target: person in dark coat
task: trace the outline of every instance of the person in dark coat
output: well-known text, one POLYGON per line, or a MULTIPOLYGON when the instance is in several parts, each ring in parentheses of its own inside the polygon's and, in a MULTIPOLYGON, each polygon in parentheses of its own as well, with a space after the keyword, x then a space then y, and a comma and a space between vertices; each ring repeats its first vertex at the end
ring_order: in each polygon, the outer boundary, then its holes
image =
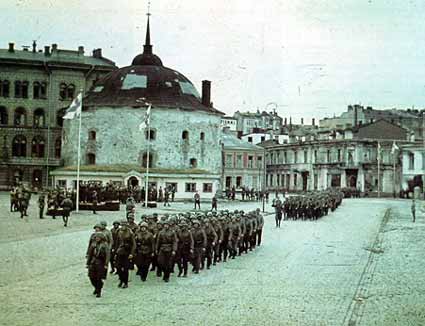
POLYGON ((177 263, 179 271, 178 276, 179 278, 183 273, 183 277, 187 277, 188 266, 188 262, 189 262, 193 253, 194 246, 194 242, 192 234, 188 228, 187 222, 183 220, 179 225, 180 229, 178 232, 178 244, 177 259, 177 263))
POLYGON ((135 236, 136 247, 134 261, 138 269, 137 275, 140 275, 142 282, 146 281, 153 254, 154 256, 155 244, 154 237, 152 233, 148 231, 148 225, 146 222, 142 222, 138 230, 136 231, 135 236))
POLYGON ((113 227, 110 231, 112 236, 112 244, 110 261, 111 269, 110 273, 112 274, 113 273, 116 271, 115 268, 115 256, 117 248, 117 243, 118 239, 117 237, 120 224, 120 222, 118 221, 114 221, 113 223, 113 227))
POLYGON ((92 210, 93 214, 98 214, 96 213, 98 201, 98 195, 96 190, 95 189, 92 193, 92 210))
POLYGON ((170 230, 170 226, 168 221, 164 221, 163 224, 164 228, 159 233, 156 240, 156 250, 158 265, 163 273, 163 278, 164 282, 169 282, 170 274, 173 268, 174 262, 174 256, 176 255, 177 247, 177 237, 174 231, 170 230))
POLYGON ((199 273, 202 258, 206 250, 207 242, 207 237, 204 230, 200 227, 200 222, 197 220, 192 221, 193 227, 192 234, 194 242, 194 254, 193 261, 194 273, 197 274, 199 273))
POLYGON ((38 200, 39 212, 39 218, 41 219, 45 218, 43 217, 45 205, 45 198, 44 194, 40 193, 38 200))
POLYGON ((101 232, 95 232, 95 244, 92 244, 89 248, 89 252, 87 257, 87 261, 88 275, 92 284, 95 289, 93 293, 97 297, 101 297, 101 292, 103 285, 103 279, 106 279, 107 263, 109 259, 109 248, 105 241, 106 240, 104 234, 101 232))
POLYGON ((116 259, 115 263, 119 277, 120 282, 118 287, 127 288, 128 286, 129 271, 130 267, 135 251, 136 244, 133 232, 128 228, 127 224, 127 220, 122 220, 120 228, 117 235, 117 244, 116 259))
POLYGON ((62 216, 65 228, 67 226, 70 215, 70 213, 73 207, 73 203, 69 196, 66 198, 61 202, 61 206, 63 210, 62 212, 62 216))

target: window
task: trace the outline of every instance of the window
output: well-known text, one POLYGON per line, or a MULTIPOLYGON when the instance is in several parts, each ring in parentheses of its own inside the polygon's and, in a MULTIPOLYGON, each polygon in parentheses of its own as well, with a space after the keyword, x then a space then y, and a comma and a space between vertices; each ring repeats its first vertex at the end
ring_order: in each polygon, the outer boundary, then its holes
POLYGON ((44 127, 45 123, 45 117, 44 110, 40 108, 34 111, 34 117, 33 126, 36 127, 44 127))
POLYGON ((60 86, 59 92, 59 96, 60 100, 65 100, 67 96, 67 85, 65 83, 61 83, 60 86))
POLYGON ((297 163, 298 161, 298 155, 297 151, 294 151, 294 163, 297 163))
POLYGON ((14 86, 15 84, 15 98, 28 98, 28 82, 26 81, 15 81, 14 86))
POLYGON ((14 123, 15 126, 25 126, 26 124, 26 112, 24 108, 20 107, 15 110, 14 123))
POLYGON ((196 192, 196 183, 186 183, 185 186, 185 192, 196 192))
POLYGON ((37 136, 33 138, 31 146, 31 156, 34 157, 38 158, 42 158, 44 157, 45 147, 45 143, 44 138, 40 136, 37 136))
POLYGON ((2 80, 4 81, 0 81, 0 96, 5 98, 9 97, 10 89, 10 82, 7 80, 2 80))
POLYGON ((316 150, 314 150, 314 163, 317 163, 318 157, 318 151, 316 150))
POLYGON ((264 142, 265 140, 265 136, 261 136, 261 142, 264 142))
POLYGON ((338 149, 337 152, 337 161, 340 162, 341 162, 342 154, 342 153, 341 149, 338 149))
POLYGON ((67 94, 67 99, 74 99, 75 93, 75 86, 72 84, 71 84, 67 87, 66 96, 67 94))
POLYGON ((55 142, 55 158, 59 159, 61 156, 61 139, 59 138, 57 138, 55 142))
POLYGON ((225 184, 226 188, 230 188, 232 184, 232 177, 230 176, 226 176, 226 179, 225 184))
POLYGON ((248 168, 252 168, 254 167, 253 164, 253 156, 248 156, 248 168))
POLYGON ((258 156, 257 159, 257 168, 262 168, 263 166, 262 156, 258 156))
POLYGON ((62 180, 57 180, 57 185, 61 188, 66 188, 66 180, 60 179, 62 180))
POLYGON ((18 135, 13 139, 12 148, 12 156, 17 157, 26 157, 26 149, 27 141, 25 137, 26 136, 18 135))
POLYGON ((242 186, 242 176, 237 176, 236 179, 236 187, 239 188, 242 186))
POLYGON ((95 154, 91 153, 88 153, 87 156, 87 164, 90 165, 95 165, 96 163, 96 158, 95 154))
POLYGON ((331 177, 331 187, 340 187, 341 185, 341 175, 339 174, 332 174, 331 177))
POLYGON ((88 139, 91 140, 95 141, 96 139, 96 131, 92 130, 90 131, 89 132, 88 139))
POLYGON ((7 125, 8 123, 8 115, 6 107, 1 106, 0 109, 0 125, 7 125))
POLYGON ((229 168, 233 167, 233 155, 231 154, 226 154, 225 166, 229 168))
POLYGON ((200 134, 200 140, 203 141, 205 140, 205 134, 206 133, 202 132, 200 134))
POLYGON ((327 163, 330 163, 331 161, 331 154, 330 150, 327 150, 327 154, 326 159, 327 157, 327 163))
POLYGON ((284 163, 288 163, 287 154, 286 150, 283 154, 283 157, 284 163))
POLYGON ((248 137, 248 142, 251 143, 253 142, 253 138, 251 137, 252 136, 248 137))
POLYGON ((238 168, 242 168, 243 167, 242 162, 242 155, 237 155, 237 166, 238 168))
POLYGON ((203 192, 208 193, 212 193, 212 189, 213 189, 212 183, 203 183, 203 192))
POLYGON ((425 152, 422 152, 422 169, 425 170, 425 152))
POLYGON ((37 82, 37 81, 33 83, 33 98, 36 99, 46 99, 47 91, 47 83, 45 82, 37 82))
POLYGON ((409 170, 414 170, 414 153, 410 152, 408 155, 409 165, 409 170))
POLYGON ((297 187, 297 174, 294 174, 294 187, 297 187))
POLYGON ((308 152, 306 151, 304 151, 304 163, 307 163, 308 159, 308 152))
MULTIPOLYGON (((142 163, 142 167, 145 168, 147 167, 148 158, 147 153, 146 151, 144 154, 143 152, 142 163)), ((149 154, 149 168, 152 168, 153 166, 153 157, 151 151, 149 154)))
POLYGON ((182 139, 187 141, 188 139, 189 141, 189 132, 185 130, 185 131, 182 132, 182 139))
POLYGON ((197 159, 195 158, 191 158, 190 161, 190 168, 196 168, 197 166, 197 159))
POLYGON ((57 126, 62 127, 63 127, 63 116, 65 115, 66 109, 64 108, 65 109, 61 109, 56 112, 56 120, 57 126))
POLYGON ((151 140, 155 140, 156 138, 156 131, 151 129, 149 130, 145 130, 145 139, 148 140, 148 139, 151 140))

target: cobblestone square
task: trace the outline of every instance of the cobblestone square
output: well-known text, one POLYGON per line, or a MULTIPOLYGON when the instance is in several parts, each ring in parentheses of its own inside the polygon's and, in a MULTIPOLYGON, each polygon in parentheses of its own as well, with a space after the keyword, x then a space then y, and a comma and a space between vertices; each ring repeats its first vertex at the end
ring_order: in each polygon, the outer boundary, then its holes
MULTIPOLYGON (((117 276, 108 275, 102 298, 94 298, 85 267, 85 249, 94 224, 103 218, 111 226, 112 221, 123 217, 126 211, 122 206, 120 212, 100 212, 97 216, 87 212, 72 214, 68 228, 64 228, 60 218, 38 220, 36 208, 36 195, 32 198, 28 218, 20 219, 18 213, 9 213, 9 194, 0 193, 0 259, 2 263, 0 267, 0 325, 233 325, 425 325, 425 280, 423 266, 425 260, 424 229, 424 213, 419 210, 416 224, 411 221, 409 201, 378 199, 346 199, 336 211, 317 221, 284 221, 281 229, 275 229, 273 210, 270 204, 266 205, 265 226, 262 245, 250 253, 183 279, 173 275, 169 283, 164 283, 151 272, 144 284, 136 277, 133 270, 128 290, 117 288, 117 276)), ((257 202, 236 202, 219 202, 219 208, 250 210, 262 206, 257 202)), ((192 209, 192 204, 174 203, 170 208, 157 210, 173 212, 192 209)), ((137 222, 142 212, 142 207, 137 207, 137 222)))

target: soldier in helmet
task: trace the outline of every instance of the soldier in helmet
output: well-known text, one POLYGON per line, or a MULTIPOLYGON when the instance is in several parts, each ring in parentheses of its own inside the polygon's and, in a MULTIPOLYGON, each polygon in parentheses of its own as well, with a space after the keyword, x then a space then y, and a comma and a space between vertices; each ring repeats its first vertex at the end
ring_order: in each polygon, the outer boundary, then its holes
POLYGON ((164 228, 158 235, 156 241, 156 251, 158 258, 158 265, 163 273, 163 278, 164 282, 169 282, 169 278, 173 267, 174 261, 174 257, 176 253, 177 249, 177 237, 174 231, 170 230, 170 226, 168 221, 163 222, 164 228))
POLYGON ((107 262, 109 258, 109 249, 105 241, 105 235, 101 232, 96 232, 94 235, 95 242, 94 245, 89 246, 89 251, 87 257, 87 263, 88 273, 90 280, 92 284, 95 289, 93 293, 97 297, 101 297, 101 292, 103 285, 103 281, 106 277, 106 272, 108 264, 107 262))
POLYGON ((70 198, 70 196, 68 196, 61 202, 61 206, 63 210, 62 212, 62 216, 65 228, 66 226, 67 228, 69 217, 70 217, 70 213, 73 207, 73 203, 70 198))
POLYGON ((45 205, 45 196, 42 192, 41 194, 40 192, 38 200, 39 212, 39 218, 41 219, 45 218, 43 217, 45 205))
POLYGON ((193 223, 193 230, 191 230, 194 242, 194 254, 193 261, 194 273, 197 274, 199 273, 202 258, 204 253, 205 253, 207 244, 207 237, 204 230, 201 227, 200 221, 198 220, 193 220, 192 225, 193 223))
POLYGON ((187 228, 189 227, 186 221, 184 220, 179 223, 179 231, 177 232, 178 242, 178 248, 176 258, 177 256, 177 265, 179 270, 178 277, 182 276, 183 272, 183 277, 187 277, 188 267, 188 263, 194 251, 194 242, 191 231, 187 228))
POLYGON ((206 257, 207 265, 207 269, 210 269, 210 267, 212 263, 213 255, 213 251, 218 240, 218 237, 213 226, 211 224, 209 218, 208 218, 204 220, 204 229, 207 239, 207 246, 205 247, 205 251, 201 264, 201 269, 205 268, 204 267, 204 261, 206 257))
POLYGON ((110 272, 111 274, 115 272, 115 254, 117 249, 117 245, 118 241, 117 236, 120 224, 120 222, 118 221, 114 221, 113 224, 113 226, 110 231, 112 236, 112 242, 113 244, 111 249, 110 260, 111 270, 110 272))
POLYGON ((151 263, 152 257, 154 255, 155 247, 155 243, 153 234, 148 230, 148 223, 144 222, 141 222, 140 225, 135 234, 136 249, 135 253, 134 262, 137 266, 138 270, 137 274, 140 275, 142 281, 145 282, 149 271, 149 267, 151 263))
POLYGON ((118 272, 120 282, 118 287, 127 288, 128 286, 128 280, 130 265, 134 255, 136 245, 133 232, 129 229, 127 224, 127 220, 121 220, 121 226, 118 232, 117 237, 116 265, 118 272))

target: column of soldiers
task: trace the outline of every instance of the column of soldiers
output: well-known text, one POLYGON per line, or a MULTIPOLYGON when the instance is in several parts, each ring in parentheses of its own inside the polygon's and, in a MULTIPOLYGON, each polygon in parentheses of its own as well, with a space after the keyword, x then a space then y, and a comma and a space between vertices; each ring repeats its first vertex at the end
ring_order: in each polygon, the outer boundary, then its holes
MULTIPOLYGON (((266 189, 266 191, 255 190, 254 188, 250 188, 246 186, 242 186, 241 189, 241 200, 244 201, 262 201, 264 197, 265 198, 267 202, 269 197, 269 193, 266 189)), ((235 186, 231 187, 227 187, 225 191, 225 197, 229 200, 235 200, 236 198, 236 190, 235 186)))
POLYGON ((129 271, 137 268, 136 275, 140 276, 141 281, 145 283, 149 271, 155 272, 157 277, 162 277, 164 282, 169 282, 170 275, 177 270, 177 277, 187 277, 189 272, 189 265, 191 265, 193 274, 197 274, 204 269, 208 269, 217 264, 237 257, 252 250, 261 245, 264 220, 259 209, 251 212, 237 211, 232 212, 226 211, 202 213, 184 213, 170 216, 166 214, 160 217, 155 213, 151 215, 142 215, 140 223, 136 224, 134 214, 128 214, 126 220, 115 221, 112 228, 108 231, 105 221, 95 225, 95 230, 90 239, 87 251, 87 266, 91 282, 95 289, 94 294, 99 298, 108 267, 112 268, 109 273, 118 275, 119 282, 118 287, 127 289, 129 280, 129 271), (106 254, 102 243, 110 250, 106 254))
POLYGON ((344 194, 342 191, 335 189, 330 189, 324 191, 307 193, 304 195, 290 196, 285 198, 283 203, 278 196, 274 201, 273 206, 275 207, 276 221, 276 227, 280 227, 281 218, 295 220, 316 220, 328 214, 330 210, 332 212, 341 204, 344 194))

